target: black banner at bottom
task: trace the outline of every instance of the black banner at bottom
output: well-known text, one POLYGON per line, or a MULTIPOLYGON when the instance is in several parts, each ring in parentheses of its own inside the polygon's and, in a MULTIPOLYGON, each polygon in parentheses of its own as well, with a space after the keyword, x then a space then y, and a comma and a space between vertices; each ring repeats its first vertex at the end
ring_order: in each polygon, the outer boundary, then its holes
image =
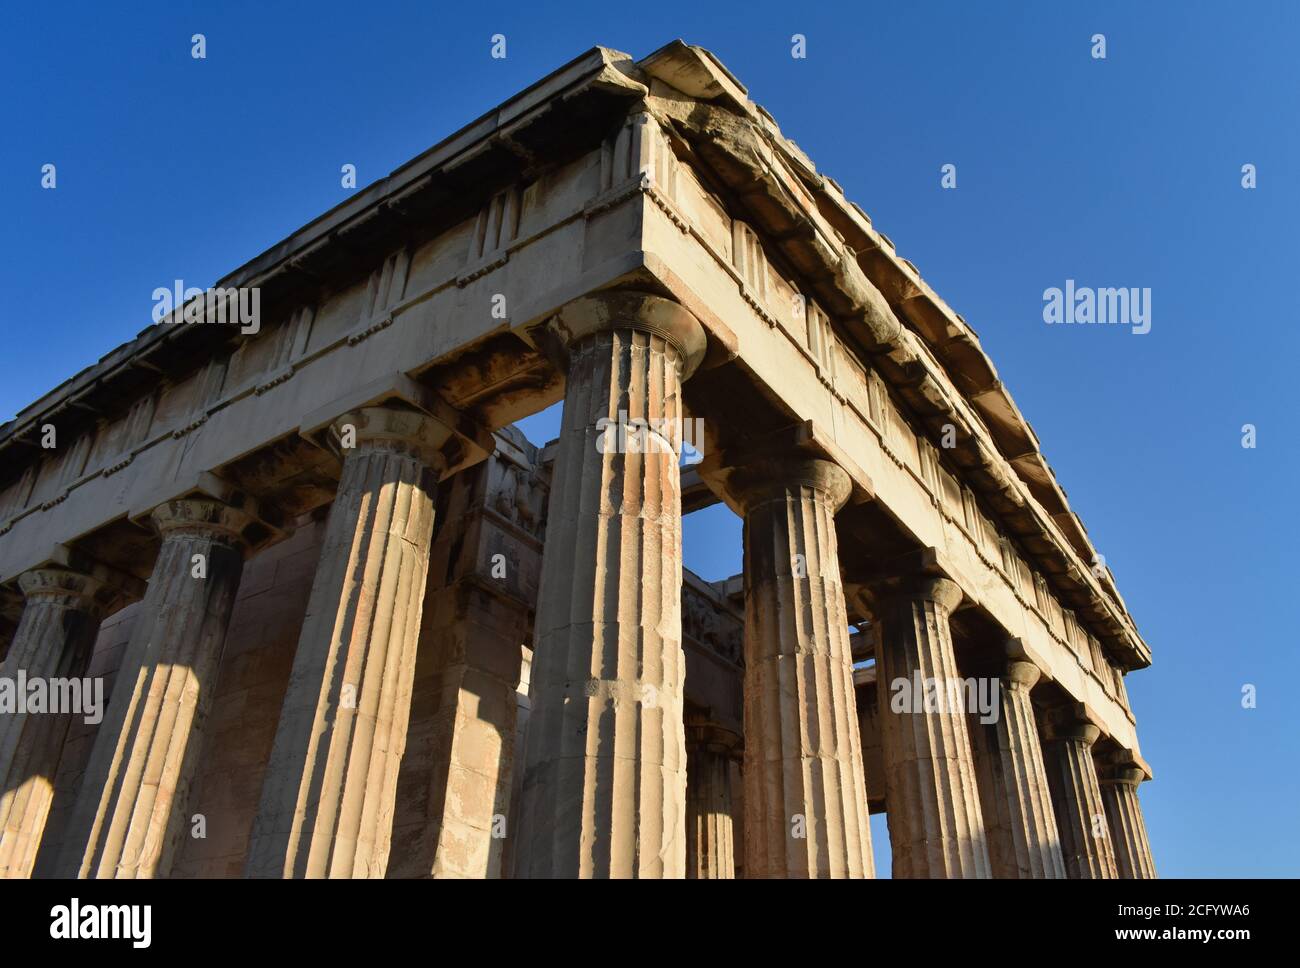
MULTIPOLYGON (((0 882, 0 918, 7 952, 78 950, 83 954, 212 956, 255 953, 259 959, 321 953, 337 956, 374 954, 386 947, 436 938, 439 945, 478 940, 510 941, 521 958, 531 938, 550 937, 551 957, 590 960, 597 952, 636 951, 639 932, 653 932, 653 950, 662 951, 664 936, 681 938, 683 956, 699 942, 699 932, 713 933, 713 941, 739 953, 772 945, 807 945, 810 956, 823 949, 822 930, 926 954, 984 943, 1027 945, 1046 941, 1072 952, 1101 948, 1187 951, 1192 945, 1225 954, 1258 941, 1284 943, 1294 928, 1286 922, 1295 882, 1246 880, 1179 880, 1082 882, 940 881, 661 883, 383 881, 379 882, 181 881, 63 881, 0 882), (573 932, 579 947, 558 943, 565 932, 573 932)), ((493 961, 510 957, 508 946, 491 956, 493 961)))

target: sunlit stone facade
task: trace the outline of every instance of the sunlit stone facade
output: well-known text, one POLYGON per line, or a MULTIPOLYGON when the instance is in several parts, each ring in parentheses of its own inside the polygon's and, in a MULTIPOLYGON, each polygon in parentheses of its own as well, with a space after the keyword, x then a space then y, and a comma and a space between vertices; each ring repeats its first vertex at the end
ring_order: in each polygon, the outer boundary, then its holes
POLYGON ((1140 752, 1124 678, 1151 655, 1020 413, 971 330, 710 53, 678 42, 640 60, 601 47, 586 53, 220 281, 219 287, 260 291, 258 327, 162 321, 48 394, 0 429, 0 680, 82 678, 107 687, 102 717, 43 711, 0 711, 0 873, 7 877, 874 877, 870 813, 887 813, 895 877, 1154 877, 1138 789, 1152 775, 1140 752), (710 584, 682 568, 682 516, 720 501, 743 519, 744 574, 710 584), (562 401, 560 438, 530 443, 512 424, 562 401), (988 694, 987 708, 936 701, 988 694), (683 462, 684 435, 703 456, 683 462))

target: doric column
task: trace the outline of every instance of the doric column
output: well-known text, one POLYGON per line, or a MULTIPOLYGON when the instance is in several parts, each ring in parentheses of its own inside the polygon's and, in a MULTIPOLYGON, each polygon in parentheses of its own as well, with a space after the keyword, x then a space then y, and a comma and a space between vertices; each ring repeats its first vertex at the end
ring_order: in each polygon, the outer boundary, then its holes
POLYGON ((531 648, 525 647, 521 649, 522 655, 519 686, 516 695, 516 728, 511 776, 510 803, 508 815, 508 835, 503 848, 501 863, 501 877, 513 877, 516 869, 514 854, 520 841, 516 834, 521 825, 523 777, 526 752, 526 742, 531 711, 531 670, 533 653, 531 648))
MULTIPOLYGON (((24 683, 43 682, 49 696, 53 680, 78 680, 77 691, 88 716, 95 696, 86 694, 81 682, 107 605, 115 596, 104 581, 86 574, 58 568, 40 568, 24 573, 18 580, 26 603, 8 655, 0 670, 0 678, 14 684, 15 690, 25 692, 24 683)), ((54 775, 74 710, 51 710, 44 705, 37 711, 18 710, 0 715, 0 878, 30 878, 54 792, 54 775)))
POLYGON ((413 411, 368 406, 335 419, 330 431, 344 458, 341 479, 333 503, 254 824, 245 871, 252 877, 385 877, 399 765, 405 745, 434 518, 434 491, 448 460, 443 452, 454 431, 441 421, 413 411))
POLYGON ((1004 663, 999 681, 997 716, 992 722, 982 722, 978 714, 972 714, 969 720, 982 794, 982 810, 993 876, 1001 878, 1065 878, 1065 871, 1033 704, 1029 694, 1041 676, 1038 667, 1029 660, 1012 658, 1004 663))
POLYGON ((433 650, 437 706, 427 755, 432 767, 427 822, 433 844, 431 873, 434 878, 500 878, 502 855, 510 830, 505 826, 511 795, 522 644, 527 634, 527 608, 470 583, 443 589, 429 604, 438 611, 434 622, 426 624, 426 648, 433 650))
POLYGON ((647 294, 616 291, 578 300, 564 309, 554 322, 555 352, 567 369, 563 422, 555 463, 535 631, 532 696, 515 875, 524 877, 683 877, 686 865, 686 764, 683 716, 684 658, 681 645, 680 387, 702 358, 706 340, 699 322, 678 304, 647 294))
POLYGON ((1137 791, 1139 785, 1146 776, 1144 770, 1125 755, 1121 754, 1105 765, 1099 772, 1099 784, 1116 860, 1117 877, 1129 879, 1152 879, 1157 876, 1137 791))
POLYGON ((955 708, 946 700, 960 687, 948 617, 963 597, 957 584, 942 577, 920 577, 904 584, 885 598, 879 614, 881 629, 877 657, 879 699, 886 778, 887 812, 895 878, 984 878, 991 874, 965 707, 955 708), (930 695, 946 701, 927 702, 930 695))
POLYGON ((59 866, 68 875, 98 878, 144 878, 168 876, 178 845, 189 830, 188 799, 206 713, 211 703, 224 642, 243 567, 245 530, 253 523, 249 514, 213 499, 181 499, 164 503, 150 514, 162 542, 87 769, 59 866))
POLYGON ((1067 876, 1072 879, 1114 878, 1116 874, 1115 857, 1109 834, 1091 748, 1101 733, 1084 714, 1071 707, 1058 711, 1048 718, 1046 726, 1045 760, 1067 876))
POLYGON ((686 877, 693 879, 735 879, 735 848, 731 767, 739 737, 715 725, 704 724, 687 727, 687 864, 686 877))
POLYGON ((828 460, 803 459, 759 461, 732 473, 727 485, 744 509, 744 572, 746 611, 744 695, 745 749, 744 753, 746 878, 875 877, 853 680, 848 622, 833 518, 850 493, 849 475, 828 460))

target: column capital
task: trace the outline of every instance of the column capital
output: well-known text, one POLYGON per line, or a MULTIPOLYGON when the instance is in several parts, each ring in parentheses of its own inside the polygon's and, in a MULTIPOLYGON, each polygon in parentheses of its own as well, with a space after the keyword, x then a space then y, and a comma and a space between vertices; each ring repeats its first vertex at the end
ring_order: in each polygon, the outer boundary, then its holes
POLYGON ((1100 738, 1101 729, 1092 722, 1091 715, 1085 705, 1073 703, 1052 711, 1046 718, 1045 725, 1046 738, 1050 741, 1065 741, 1078 742, 1090 747, 1100 738))
POLYGON ((65 599, 76 607, 90 610, 102 603, 102 595, 106 587, 104 582, 83 573, 55 568, 40 567, 25 572, 18 577, 18 585, 23 594, 25 600, 59 598, 65 599))
POLYGON ((194 471, 163 483, 141 497, 128 513, 129 519, 142 527, 155 530, 165 538, 176 533, 214 538, 232 546, 240 547, 245 556, 282 538, 284 522, 279 508, 269 503, 261 504, 238 484, 210 471, 194 471))
POLYGON ((1018 688, 1029 692, 1036 685, 1042 675, 1041 671, 1035 663, 1025 659, 1008 658, 1001 673, 1001 678, 1005 686, 1009 688, 1018 688))
POLYGON ((834 462, 822 459, 811 459, 793 455, 788 458, 762 458, 732 469, 726 483, 739 504, 746 509, 791 487, 805 486, 827 495, 835 512, 843 507, 851 492, 852 484, 848 474, 834 462))
POLYGON ((150 512, 150 521, 165 540, 170 536, 202 536, 236 547, 245 552, 258 543, 261 525, 252 508, 239 509, 216 499, 195 497, 165 501, 150 512))
POLYGON ((164 501, 150 512, 148 519, 163 541, 190 538, 199 538, 232 548, 246 559, 256 551, 270 543, 279 532, 276 526, 263 520, 250 498, 240 508, 215 499, 195 497, 164 501))
POLYGON ((1150 778, 1150 769, 1141 757, 1127 750, 1119 749, 1099 758, 1098 767, 1099 782, 1104 786, 1109 784, 1129 786, 1135 789, 1142 782, 1150 778))
POLYGON ((944 576, 924 575, 905 581, 898 585, 894 592, 894 597, 911 601, 926 601, 934 604, 950 615, 962 601, 963 594, 959 584, 944 576))
POLYGON ((743 750, 742 736, 716 723, 688 715, 686 719, 686 736, 688 749, 700 749, 724 755, 730 758, 738 758, 743 750))
POLYGON ((847 583, 854 587, 857 601, 869 614, 878 615, 884 610, 898 603, 915 602, 931 602, 949 616, 960 606, 965 596, 960 586, 951 576, 952 572, 942 552, 935 548, 921 548, 866 572, 849 570, 845 577, 847 583))
POLYGON ((1103 787, 1110 785, 1126 786, 1135 790, 1145 778, 1144 772, 1135 765, 1124 766, 1126 765, 1103 764, 1099 765, 1098 776, 1099 784, 1103 787))
POLYGON ((387 439, 394 441, 409 439, 413 442, 416 454, 429 450, 437 451, 445 460, 444 464, 430 463, 434 458, 421 458, 444 478, 486 459, 496 448, 492 433, 469 414, 452 406, 431 388, 399 371, 393 371, 354 389, 307 414, 297 430, 301 436, 337 456, 345 457, 348 449, 341 446, 338 434, 340 424, 350 424, 359 431, 371 426, 381 431, 388 420, 387 439), (429 444, 442 432, 413 427, 409 417, 387 418, 369 411, 415 414, 448 429, 448 436, 435 446, 429 444))
POLYGON ((934 604, 947 618, 963 602, 964 595, 959 585, 945 576, 921 574, 898 577, 859 587, 859 599, 869 612, 879 616, 883 606, 889 607, 902 603, 928 602, 934 604))
POLYGON ((1032 689, 1047 671, 1050 667, 1040 653, 1021 638, 1014 636, 1008 636, 1002 641, 1001 656, 1003 667, 1002 675, 1004 679, 1013 674, 1017 677, 1017 681, 1027 682, 1027 688, 1032 689), (1019 669, 1023 665, 1032 666, 1036 673, 1029 682, 1031 674, 1028 669, 1019 669))
POLYGON ((681 355, 681 380, 688 379, 703 359, 707 346, 707 339, 703 327, 695 315, 673 300, 645 292, 626 290, 607 290, 582 297, 567 304, 551 318, 547 328, 561 356, 578 340, 598 332, 625 328, 654 334, 673 345, 681 355))
POLYGON ((333 420, 329 428, 329 440, 335 450, 345 458, 354 450, 382 450, 409 455, 427 466, 440 478, 456 463, 459 438, 455 428, 439 417, 413 410, 384 406, 367 406, 348 411, 333 420))
POLYGON ((38 598, 64 598, 69 606, 107 614, 126 604, 143 598, 147 588, 146 582, 102 563, 69 546, 58 545, 43 562, 18 576, 16 583, 26 602, 38 598))
POLYGON ((865 472, 839 447, 828 433, 813 421, 803 421, 763 433, 759 436, 714 449, 696 466, 699 476, 715 494, 719 495, 738 516, 745 516, 748 505, 754 500, 791 484, 803 484, 829 494, 837 512, 850 500, 855 503, 870 499, 875 491, 865 472))

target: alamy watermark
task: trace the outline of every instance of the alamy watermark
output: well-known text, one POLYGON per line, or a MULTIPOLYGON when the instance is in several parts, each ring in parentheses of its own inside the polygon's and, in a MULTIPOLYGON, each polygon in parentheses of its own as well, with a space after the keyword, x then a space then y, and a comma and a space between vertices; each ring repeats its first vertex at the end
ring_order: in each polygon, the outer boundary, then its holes
POLYGON ((890 684, 890 709, 896 713, 934 713, 978 715, 981 723, 987 724, 998 721, 1000 711, 999 694, 1001 681, 995 677, 945 678, 924 677, 917 670, 910 678, 895 678, 890 684))
POLYGON ((615 453, 625 454, 634 453, 646 454, 653 453, 675 454, 674 440, 695 454, 703 455, 704 439, 704 421, 700 418, 629 418, 626 411, 620 409, 617 419, 601 418, 596 421, 598 436, 596 442, 597 451, 602 454, 615 453))
POLYGON ((1043 320, 1049 324, 1089 324, 1132 325, 1132 334, 1139 335, 1149 332, 1151 325, 1151 288, 1106 288, 1076 287, 1074 279, 1067 279, 1064 289, 1054 287, 1044 290, 1043 320))
POLYGON ((182 280, 176 279, 171 289, 160 287, 152 291, 154 305, 152 318, 156 323, 165 321, 169 323, 238 325, 243 335, 256 335, 260 330, 260 287, 209 288, 205 290, 194 287, 185 287, 182 280))
POLYGON ((51 938, 57 940, 129 940, 136 949, 148 948, 151 944, 152 907, 147 904, 126 904, 118 905, 83 903, 74 896, 68 904, 55 905, 50 912, 51 922, 49 933, 51 938))
POLYGON ((25 670, 19 669, 14 677, 0 677, 0 715, 13 714, 21 715, 47 713, 81 715, 87 725, 96 725, 102 721, 104 708, 104 686, 102 678, 60 678, 28 677, 25 670))

